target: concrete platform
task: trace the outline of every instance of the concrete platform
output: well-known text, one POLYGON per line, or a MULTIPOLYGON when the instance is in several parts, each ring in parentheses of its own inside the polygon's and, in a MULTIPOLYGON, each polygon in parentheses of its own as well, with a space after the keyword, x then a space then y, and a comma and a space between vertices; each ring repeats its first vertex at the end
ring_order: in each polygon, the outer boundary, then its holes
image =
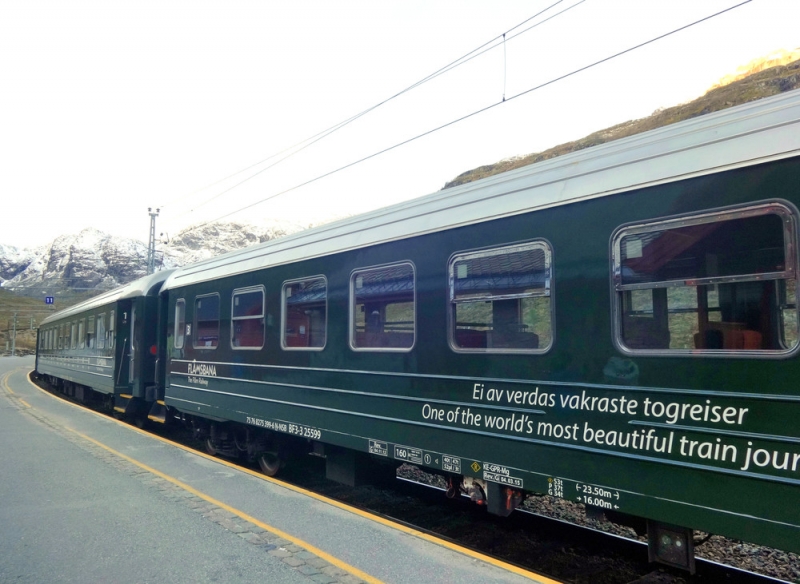
POLYGON ((125 424, 83 410, 44 393, 26 380, 34 364, 33 357, 0 359, 0 582, 194 582, 347 583, 362 582, 421 583, 554 582, 440 541, 279 484, 256 474, 172 445, 125 424))

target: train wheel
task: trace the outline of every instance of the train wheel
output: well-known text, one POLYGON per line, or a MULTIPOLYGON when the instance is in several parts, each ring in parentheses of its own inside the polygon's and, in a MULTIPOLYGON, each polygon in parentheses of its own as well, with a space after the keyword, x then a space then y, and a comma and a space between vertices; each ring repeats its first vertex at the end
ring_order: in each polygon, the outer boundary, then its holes
POLYGON ((261 469, 264 474, 271 477, 276 476, 281 467, 281 460, 275 453, 271 453, 262 453, 258 458, 258 462, 261 469))
POLYGON ((209 436, 205 442, 205 448, 207 453, 212 456, 216 456, 217 454, 217 449, 216 449, 212 440, 209 436))

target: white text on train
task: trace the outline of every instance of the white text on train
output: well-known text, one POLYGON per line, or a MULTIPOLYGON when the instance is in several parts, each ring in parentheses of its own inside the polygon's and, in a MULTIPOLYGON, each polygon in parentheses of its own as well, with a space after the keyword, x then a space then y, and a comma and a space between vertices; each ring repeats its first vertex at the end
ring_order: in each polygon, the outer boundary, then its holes
POLYGON ((217 376, 215 365, 188 363, 188 374, 192 375, 213 376, 217 376))

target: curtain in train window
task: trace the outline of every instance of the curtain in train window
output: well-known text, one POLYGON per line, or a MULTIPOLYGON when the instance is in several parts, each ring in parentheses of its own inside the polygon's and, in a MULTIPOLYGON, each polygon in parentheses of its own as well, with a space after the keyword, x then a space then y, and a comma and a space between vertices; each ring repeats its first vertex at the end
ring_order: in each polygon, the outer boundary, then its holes
POLYGON ((297 281, 284 283, 282 295, 283 302, 282 311, 282 345, 284 349, 320 349, 325 346, 327 321, 326 315, 327 305, 327 283, 325 277, 316 277, 297 281))
POLYGON ((217 347, 219 342, 219 333, 220 301, 219 295, 215 294, 196 298, 195 303, 194 326, 193 347, 200 348, 212 349, 217 347))
POLYGON ((359 270, 351 275, 351 347, 355 349, 409 350, 413 345, 415 336, 415 282, 413 265, 406 263, 359 270))
POLYGON ((536 241, 485 250, 455 254, 449 263, 449 288, 451 308, 450 321, 450 338, 453 348, 460 351, 515 352, 545 352, 552 346, 553 332, 553 314, 551 300, 552 274, 551 260, 552 254, 548 243, 536 241))
POLYGON ((234 290, 232 298, 232 313, 231 344, 234 349, 259 349, 264 346, 265 326, 264 316, 265 312, 265 296, 263 287, 234 290))
POLYGON ((180 349, 184 347, 186 327, 185 320, 185 299, 178 299, 176 302, 175 311, 175 315, 173 335, 173 348, 180 349))
POLYGON ((617 297, 617 337, 623 348, 634 351, 643 350, 693 353, 734 352, 761 354, 788 352, 796 347, 798 340, 796 232, 796 219, 790 209, 777 202, 745 208, 624 228, 613 239, 614 280, 617 297))
POLYGON ((81 349, 85 347, 85 320, 81 319, 78 324, 78 334, 77 332, 79 347, 81 349))

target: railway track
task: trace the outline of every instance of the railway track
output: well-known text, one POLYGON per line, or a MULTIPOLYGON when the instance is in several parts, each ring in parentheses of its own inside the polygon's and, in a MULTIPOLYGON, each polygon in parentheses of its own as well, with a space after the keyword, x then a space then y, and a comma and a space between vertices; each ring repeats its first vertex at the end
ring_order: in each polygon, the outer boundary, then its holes
MULTIPOLYGON (((484 508, 472 504, 467 497, 446 498, 444 487, 435 483, 437 478, 414 467, 402 466, 396 481, 362 484, 354 488, 326 480, 324 459, 310 456, 295 459, 281 471, 280 480, 315 492, 532 571, 545 574, 557 579, 578 584, 656 584, 679 583, 692 584, 724 582, 731 584, 758 584, 800 581, 796 579, 779 579, 699 557, 695 575, 647 563, 647 546, 643 542, 522 508, 505 519, 488 514, 484 508)), ((190 432, 178 427, 153 424, 147 428, 166 439, 205 453, 204 443, 192 439, 190 432)), ((87 406, 55 390, 46 383, 32 378, 33 382, 59 398, 87 406)), ((781 570, 773 566, 765 566, 765 570, 781 570)))

